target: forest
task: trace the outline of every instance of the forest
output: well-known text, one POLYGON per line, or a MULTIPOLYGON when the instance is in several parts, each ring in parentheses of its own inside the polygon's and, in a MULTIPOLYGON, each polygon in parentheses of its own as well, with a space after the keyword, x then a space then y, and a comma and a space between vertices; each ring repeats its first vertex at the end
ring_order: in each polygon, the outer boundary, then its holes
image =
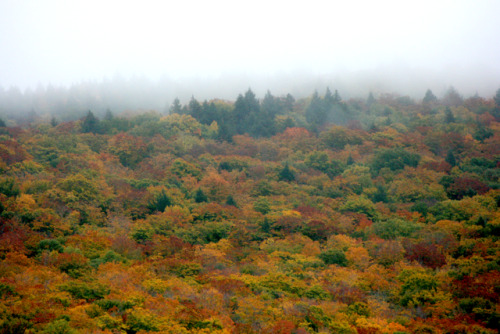
POLYGON ((440 99, 430 89, 418 100, 389 92, 344 100, 339 92, 328 88, 304 98, 267 94, 259 99, 250 88, 232 101, 218 99, 199 101, 194 97, 184 105, 177 98, 166 110, 135 113, 89 110, 63 119, 60 114, 21 122, 6 109, 0 118, 0 333, 245 333, 305 334, 310 333, 461 333, 494 334, 500 327, 500 88, 494 97, 464 97, 452 87, 440 99))

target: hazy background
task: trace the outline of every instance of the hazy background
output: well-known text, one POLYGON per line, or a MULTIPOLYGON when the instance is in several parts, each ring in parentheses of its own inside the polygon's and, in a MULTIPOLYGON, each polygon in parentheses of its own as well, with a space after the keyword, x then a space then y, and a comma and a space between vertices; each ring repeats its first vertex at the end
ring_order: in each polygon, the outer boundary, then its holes
POLYGON ((219 1, 186 0, 180 1, 68 0, 0 0, 0 93, 7 94, 17 87, 20 95, 48 89, 54 94, 62 87, 77 90, 103 88, 118 96, 120 92, 142 90, 144 101, 135 101, 132 107, 161 108, 177 96, 185 103, 192 95, 200 99, 216 97, 232 99, 250 87, 261 97, 268 88, 277 96, 289 92, 298 97, 308 95, 316 88, 322 92, 327 85, 341 93, 342 97, 363 96, 369 92, 397 92, 421 99, 428 87, 439 97, 452 85, 465 96, 476 94, 489 98, 500 86, 500 1, 491 0, 477 1, 313 1, 219 1))

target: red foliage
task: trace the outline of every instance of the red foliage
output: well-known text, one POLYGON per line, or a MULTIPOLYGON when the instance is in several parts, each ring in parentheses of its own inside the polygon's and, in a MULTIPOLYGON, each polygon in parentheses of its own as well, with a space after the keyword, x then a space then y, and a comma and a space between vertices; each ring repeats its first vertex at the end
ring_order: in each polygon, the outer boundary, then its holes
POLYGON ((26 151, 17 141, 11 140, 2 140, 0 143, 0 159, 9 165, 20 162, 29 158, 30 156, 26 151))
POLYGON ((164 236, 155 236, 153 242, 153 247, 157 253, 161 255, 166 257, 171 256, 187 248, 191 249, 194 247, 190 244, 185 242, 181 239, 176 236, 162 237, 164 236))
POLYGON ((442 249, 435 244, 429 243, 425 241, 416 243, 409 242, 404 245, 406 252, 405 257, 411 261, 416 261, 423 265, 430 267, 434 269, 441 267, 446 264, 446 258, 442 251, 442 249))
POLYGON ((498 282, 500 282, 500 272, 495 270, 486 273, 480 274, 474 277, 473 276, 467 275, 459 279, 454 280, 452 286, 452 291, 454 295, 460 298, 469 298, 480 297, 491 301, 497 303, 500 301, 500 287, 498 282))
POLYGON ((246 294, 250 293, 250 289, 246 285, 246 284, 239 280, 228 278, 221 279, 214 279, 210 281, 210 285, 211 285, 222 293, 231 295, 238 294, 246 295, 246 294))
POLYGON ((450 164, 444 161, 442 162, 429 162, 422 165, 423 168, 436 171, 439 172, 443 172, 448 173, 451 171, 452 167, 450 164))
POLYGON ((366 301, 366 292, 357 287, 348 285, 348 284, 342 282, 335 286, 327 287, 327 291, 333 295, 333 300, 339 301, 343 303, 350 304, 361 301, 366 301))
POLYGON ((471 197, 478 194, 483 194, 487 192, 490 188, 484 183, 478 180, 464 177, 460 177, 455 179, 453 183, 447 188, 447 193, 449 198, 459 200, 465 197, 471 197))
POLYGON ((281 320, 276 323, 275 324, 270 331, 266 331, 266 333, 273 334, 290 334, 294 333, 293 331, 296 327, 294 323, 290 321, 286 320, 281 320))

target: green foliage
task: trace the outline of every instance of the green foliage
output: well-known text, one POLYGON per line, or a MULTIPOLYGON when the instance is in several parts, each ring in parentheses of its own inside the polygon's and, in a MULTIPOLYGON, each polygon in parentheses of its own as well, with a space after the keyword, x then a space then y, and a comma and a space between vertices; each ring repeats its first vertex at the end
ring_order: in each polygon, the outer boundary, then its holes
POLYGON ((260 197, 255 201, 253 206, 254 210, 263 214, 265 214, 269 213, 271 209, 269 201, 264 197, 260 197))
POLYGON ((344 267, 348 266, 348 262, 344 251, 336 249, 329 249, 319 254, 319 258, 324 261, 324 263, 328 265, 335 264, 344 267))
POLYGON ((43 252, 46 251, 52 252, 50 251, 56 251, 60 253, 63 252, 64 248, 58 240, 54 239, 44 239, 46 240, 41 240, 38 244, 35 250, 35 254, 39 254, 43 252))
POLYGON ((343 169, 342 164, 338 161, 334 160, 330 160, 326 152, 314 151, 306 156, 305 163, 308 167, 316 169, 326 174, 332 178, 342 173, 343 169))
POLYGON ((81 126, 81 131, 84 133, 98 133, 100 129, 99 128, 100 123, 98 118, 95 117, 93 113, 89 110, 86 116, 83 118, 81 126))
POLYGON ((0 194, 3 194, 8 197, 15 197, 19 195, 20 194, 20 190, 18 185, 13 178, 2 178, 0 181, 0 194))
POLYGON ((47 325, 41 333, 46 334, 74 334, 79 333, 74 329, 72 328, 67 320, 63 319, 59 319, 52 322, 47 325))
POLYGON ((15 294, 15 290, 9 285, 5 285, 7 284, 0 283, 0 299, 6 297, 4 296, 13 295, 15 294))
POLYGON ((346 312, 348 314, 352 314, 360 316, 369 317, 370 315, 370 311, 369 307, 366 303, 362 302, 355 302, 347 307, 346 312))
POLYGON ((385 221, 378 221, 373 224, 373 230, 375 234, 381 238, 389 240, 393 240, 399 237, 409 237, 421 228, 421 226, 414 222, 407 220, 395 218, 392 218, 385 221))
POLYGON ((170 169, 172 173, 173 173, 179 176, 179 177, 183 177, 189 175, 196 177, 200 175, 200 171, 197 167, 190 163, 184 160, 179 158, 174 161, 170 169))
POLYGON ((401 170, 406 166, 417 167, 419 162, 421 158, 419 154, 409 152, 401 148, 394 148, 392 149, 382 149, 377 152, 371 164, 372 170, 377 173, 383 168, 387 168, 393 171, 401 170))
POLYGON ((436 277, 422 270, 415 269, 417 270, 403 270, 398 278, 402 283, 401 289, 399 293, 400 300, 400 304, 404 306, 415 306, 413 307, 424 305, 429 303, 433 304, 437 301, 436 294, 439 283, 436 277))
POLYGON ((201 203, 206 202, 208 201, 208 197, 205 194, 201 188, 198 188, 196 192, 195 191, 194 199, 196 203, 201 203))
POLYGON ((104 256, 94 259, 90 260, 90 265, 95 268, 99 267, 102 264, 111 262, 118 263, 124 263, 126 262, 126 258, 112 250, 110 250, 104 254, 104 256))
POLYGON ((60 286, 59 289, 62 291, 66 291, 70 293, 73 298, 79 299, 83 299, 87 301, 94 301, 103 298, 111 292, 108 287, 99 283, 89 283, 78 281, 72 281, 67 283, 60 286))
POLYGON ((428 89, 425 94, 425 95, 423 99, 423 103, 430 103, 437 102, 437 98, 430 89, 428 89))
POLYGON ((325 131, 321 132, 320 139, 327 147, 340 150, 345 148, 346 145, 358 145, 362 143, 362 139, 360 135, 356 132, 340 126, 334 126, 325 131))
POLYGON ((288 163, 280 170, 280 171, 278 175, 278 179, 281 181, 291 182, 295 180, 295 176, 293 172, 290 169, 288 163))
POLYGON ((349 197, 342 207, 340 208, 341 212, 353 212, 360 213, 364 214, 370 218, 375 220, 378 219, 380 214, 377 210, 375 205, 370 199, 363 195, 359 196, 353 196, 349 197))
POLYGON ((167 207, 172 205, 172 201, 168 195, 166 194, 165 190, 162 190, 159 194, 155 195, 155 197, 149 202, 148 207, 151 212, 164 212, 166 208, 167 207))
POLYGON ((134 307, 135 305, 133 302, 129 301, 125 301, 106 299, 95 300, 94 304, 99 306, 101 308, 106 311, 108 311, 112 309, 117 311, 119 312, 123 312, 134 307))
POLYGON ((238 207, 238 206, 232 195, 228 195, 228 196, 225 203, 226 205, 231 206, 238 207))

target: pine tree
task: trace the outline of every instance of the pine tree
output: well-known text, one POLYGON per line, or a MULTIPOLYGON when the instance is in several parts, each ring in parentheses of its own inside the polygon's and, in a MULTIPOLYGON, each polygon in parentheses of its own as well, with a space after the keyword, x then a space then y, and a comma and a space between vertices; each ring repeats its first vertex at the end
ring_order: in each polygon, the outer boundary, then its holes
POLYGON ((346 165, 347 163, 347 165, 351 165, 355 163, 355 162, 351 154, 349 154, 347 161, 346 165))
POLYGON ((455 118, 450 108, 448 106, 445 111, 445 122, 449 124, 449 123, 453 123, 455 122, 455 118))
POLYGON ((368 106, 370 106, 374 103, 376 102, 376 101, 372 92, 370 92, 366 102, 368 106))
POLYGON ((445 161, 451 165, 452 167, 456 166, 456 159, 452 151, 453 150, 449 150, 445 159, 445 161))
POLYGON ((207 202, 208 200, 207 196, 205 194, 201 188, 198 188, 198 189, 195 194, 194 199, 196 203, 198 203, 207 202))
POLYGON ((173 113, 180 114, 182 113, 182 107, 178 98, 176 97, 173 102, 169 110, 170 114, 175 114, 173 113))
POLYGON ((84 118, 82 123, 81 130, 84 133, 98 133, 99 131, 99 119, 95 117, 93 113, 89 110, 85 118, 84 118))
POLYGON ((226 198, 226 202, 225 204, 229 206, 232 206, 237 207, 237 204, 232 195, 228 195, 227 200, 226 198))
POLYGON ((113 120, 114 117, 113 114, 109 108, 106 111, 104 118, 104 120, 109 121, 113 120))
POLYGON ((500 107, 500 90, 499 88, 496 92, 495 97, 494 95, 494 100, 497 106, 500 107))
POLYGON ((288 163, 286 163, 283 169, 280 171, 279 176, 279 180, 282 181, 288 181, 286 182, 294 181, 295 179, 295 177, 293 173, 290 169, 288 163))
POLYGON ((426 92, 422 102, 425 104, 432 103, 432 102, 436 102, 437 100, 436 96, 433 93, 429 88, 426 92))

